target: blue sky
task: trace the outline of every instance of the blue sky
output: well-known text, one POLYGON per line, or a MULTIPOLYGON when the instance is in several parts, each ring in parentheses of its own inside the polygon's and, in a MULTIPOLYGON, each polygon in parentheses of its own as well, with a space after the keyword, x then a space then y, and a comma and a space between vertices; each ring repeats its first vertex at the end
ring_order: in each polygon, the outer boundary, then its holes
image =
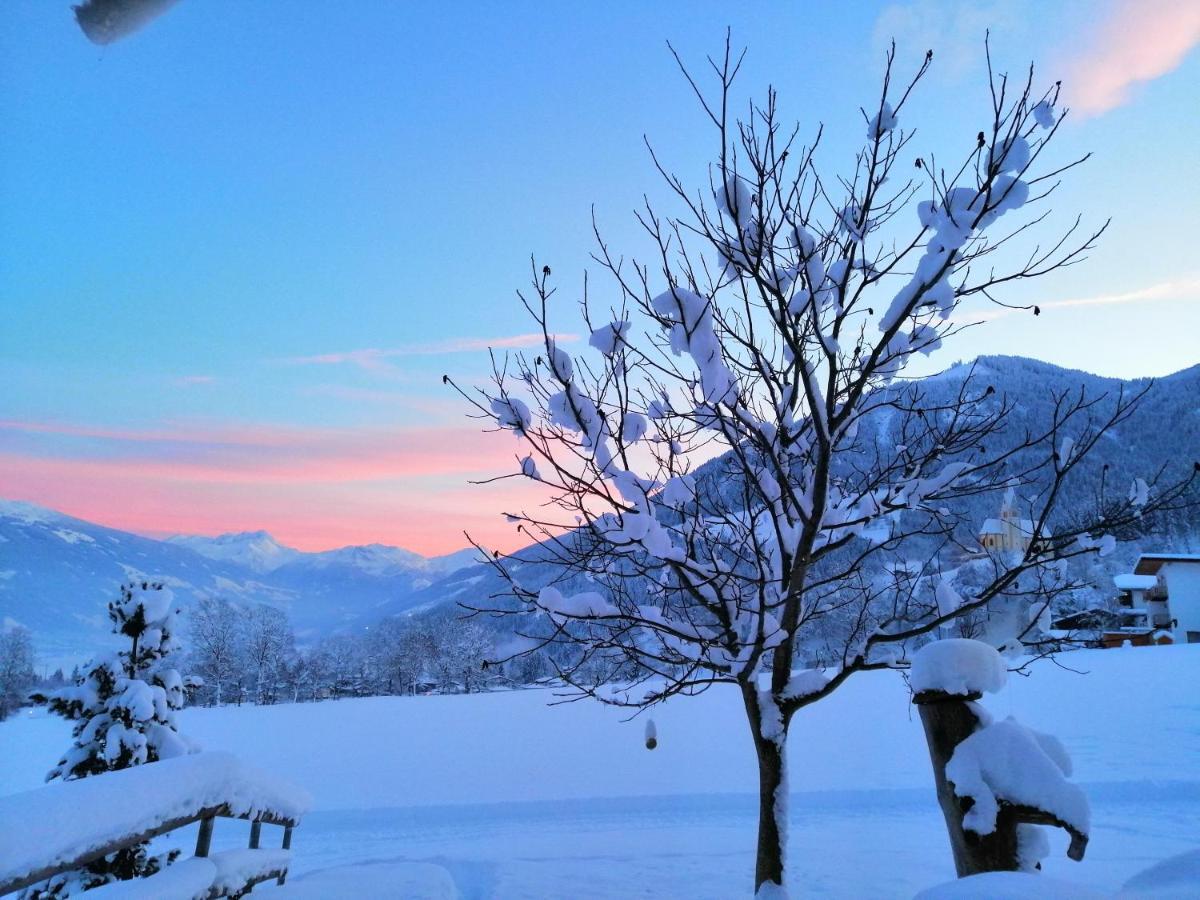
POLYGON ((1043 316, 1007 315, 962 336, 937 363, 988 353, 1017 353, 1113 376, 1161 375, 1200 362, 1200 263, 1196 258, 1200 77, 1197 17, 1173 3, 811 3, 411 4, 184 0, 142 31, 105 49, 87 43, 63 6, 32 0, 6 4, 0 63, 0 493, 149 533, 267 527, 308 548, 375 539, 435 552, 461 545, 461 528, 489 528, 511 489, 469 492, 467 478, 507 467, 512 447, 474 434, 440 375, 479 381, 488 365, 480 346, 530 332, 513 292, 525 282, 531 252, 575 285, 591 249, 591 206, 614 246, 636 253, 644 247, 629 214, 643 196, 664 197, 641 140, 645 134, 685 181, 701 184, 714 144, 664 42, 698 66, 722 45, 726 24, 750 52, 739 86, 745 98, 775 84, 786 113, 810 128, 826 123, 826 166, 843 165, 862 128, 857 107, 873 98, 888 37, 913 67, 932 45, 936 65, 910 115, 919 147, 936 149, 978 129, 987 98, 980 51, 984 28, 992 28, 994 57, 1016 71, 1032 60, 1083 109, 1060 133, 1059 154, 1096 154, 1060 192, 1058 213, 1115 222, 1093 260, 1008 295, 1045 306, 1043 316))

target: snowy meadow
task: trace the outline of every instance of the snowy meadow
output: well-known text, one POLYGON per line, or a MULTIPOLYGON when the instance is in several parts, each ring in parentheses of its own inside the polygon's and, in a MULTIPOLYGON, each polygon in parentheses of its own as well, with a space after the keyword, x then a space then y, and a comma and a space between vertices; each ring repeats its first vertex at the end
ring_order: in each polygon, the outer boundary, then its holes
MULTIPOLYGON (((756 811, 754 756, 735 691, 714 689, 698 698, 670 701, 652 711, 660 742, 653 752, 643 746, 644 716, 632 720, 590 701, 555 705, 551 691, 533 690, 467 695, 351 699, 294 705, 183 710, 180 729, 210 750, 227 750, 312 792, 316 803, 295 835, 292 877, 284 888, 260 886, 255 893, 330 897, 354 890, 395 897, 732 897, 748 895, 756 811)), ((1200 649, 1181 647, 1078 652, 1035 667, 1032 677, 1011 676, 1006 689, 985 699, 989 710, 1059 736, 1075 762, 1074 780, 1086 788, 1092 807, 1092 839, 1082 864, 1065 859, 1066 836, 1054 831, 1044 874, 1111 897, 1140 869, 1200 845, 1200 649)), ((955 876, 919 720, 899 672, 865 673, 832 698, 801 713, 791 745, 789 859, 798 896, 905 898, 955 876)), ((67 723, 36 710, 0 724, 0 794, 37 787, 67 739, 67 723)), ((248 825, 227 821, 217 828, 213 848, 243 846, 248 825)), ((176 838, 190 848, 191 831, 176 838)))
POLYGON ((20 186, 3 270, 14 269, 15 351, 0 353, 0 478, 0 893, 24 900, 202 900, 259 892, 286 898, 859 898, 1200 897, 1200 420, 1194 416, 1200 371, 1177 301, 1197 301, 1196 273, 1126 260, 1190 258, 1173 246, 1196 210, 1171 194, 1145 228, 1143 173, 1175 183, 1197 139, 1177 112, 1194 93, 1183 79, 1152 91, 1200 41, 1200 6, 1120 0, 1095 17, 1073 3, 1010 28, 999 14, 908 29, 900 4, 808 4, 800 16, 736 14, 714 41, 712 14, 655 23, 656 5, 640 4, 637 27, 605 7, 536 10, 536 29, 504 5, 421 12, 383 3, 334 17, 279 2, 209 10, 168 0, 86 0, 73 11, 85 57, 30 13, 13 18, 15 148, 7 182, 20 186), (1146 113, 1116 127, 1097 120, 1126 104, 1146 113), (1166 165, 1146 150, 1173 144, 1166 165))

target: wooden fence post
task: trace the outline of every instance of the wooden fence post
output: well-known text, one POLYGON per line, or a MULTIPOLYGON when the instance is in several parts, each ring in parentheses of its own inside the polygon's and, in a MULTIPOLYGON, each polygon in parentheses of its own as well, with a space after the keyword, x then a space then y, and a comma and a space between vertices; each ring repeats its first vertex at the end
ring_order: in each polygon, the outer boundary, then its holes
POLYGON ((198 833, 195 854, 196 857, 206 857, 209 855, 214 824, 214 817, 209 817, 201 820, 198 833))
POLYGON ((250 832, 249 845, 249 849, 259 849, 261 836, 261 821, 252 821, 250 832))

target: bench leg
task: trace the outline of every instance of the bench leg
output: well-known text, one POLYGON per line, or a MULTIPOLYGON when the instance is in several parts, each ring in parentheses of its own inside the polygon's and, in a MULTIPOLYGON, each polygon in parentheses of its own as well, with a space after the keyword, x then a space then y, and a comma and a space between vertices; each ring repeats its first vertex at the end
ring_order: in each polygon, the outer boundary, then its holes
POLYGON ((209 854, 214 824, 214 818, 210 817, 201 820, 197 838, 195 853, 195 857, 207 857, 209 854))
MULTIPOLYGON (((292 833, 292 826, 285 826, 282 844, 282 849, 287 850, 291 849, 292 833)), ((286 878, 286 871, 277 878, 277 885, 284 885, 286 878)))

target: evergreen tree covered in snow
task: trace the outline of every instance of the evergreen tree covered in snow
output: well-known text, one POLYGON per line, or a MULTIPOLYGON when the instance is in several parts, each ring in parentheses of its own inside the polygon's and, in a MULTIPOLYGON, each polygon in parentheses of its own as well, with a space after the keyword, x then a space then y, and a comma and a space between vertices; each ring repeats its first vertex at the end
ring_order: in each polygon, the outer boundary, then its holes
MULTIPOLYGON (((128 647, 90 662, 69 686, 34 699, 47 704, 51 711, 74 722, 72 744, 49 773, 46 780, 74 780, 186 754, 192 749, 178 731, 176 717, 184 702, 183 682, 177 670, 166 661, 180 646, 175 635, 178 610, 173 606, 172 596, 157 583, 141 582, 122 585, 120 598, 109 603, 107 611, 115 632, 129 640, 128 647)), ((145 843, 104 856, 79 871, 58 876, 27 891, 27 897, 61 897, 102 884, 152 875, 175 859, 179 850, 151 857, 145 843)))

